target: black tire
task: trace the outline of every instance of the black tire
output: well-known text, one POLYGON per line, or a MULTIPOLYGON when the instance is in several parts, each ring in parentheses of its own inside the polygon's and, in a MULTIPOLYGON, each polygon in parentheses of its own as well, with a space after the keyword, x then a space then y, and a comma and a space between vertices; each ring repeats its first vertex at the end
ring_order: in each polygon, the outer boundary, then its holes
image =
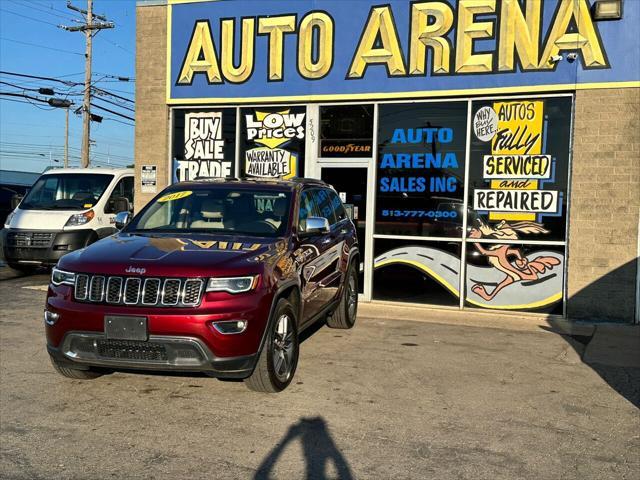
POLYGON ((54 368, 59 374, 68 378, 74 379, 85 380, 90 380, 95 379, 103 375, 102 373, 90 370, 83 370, 71 368, 61 365, 57 360, 50 356, 51 362, 54 368))
POLYGON ((336 309, 327 319, 327 324, 330 328, 341 329, 351 329, 355 324, 357 314, 358 300, 358 273, 356 267, 356 262, 352 261, 346 273, 340 301, 339 305, 336 309))
POLYGON ((296 371, 299 354, 299 344, 297 328, 297 313, 290 302, 284 298, 278 300, 268 327, 263 347, 252 375, 244 380, 246 386, 251 390, 263 393, 276 393, 285 389, 291 382, 296 371), (282 322, 288 325, 283 329, 279 328, 282 322), (276 364, 280 365, 279 372, 276 371, 276 364), (288 320, 280 320, 285 316, 288 320), (285 355, 288 360, 284 361, 285 355))
POLYGON ((7 265, 12 269, 25 275, 30 275, 35 273, 40 267, 40 266, 21 264, 9 262, 7 262, 7 265))

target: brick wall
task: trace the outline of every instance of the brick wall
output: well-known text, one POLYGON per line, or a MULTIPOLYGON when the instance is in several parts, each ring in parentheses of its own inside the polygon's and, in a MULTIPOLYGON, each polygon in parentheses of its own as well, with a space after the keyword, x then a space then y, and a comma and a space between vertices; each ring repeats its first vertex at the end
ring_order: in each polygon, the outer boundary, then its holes
POLYGON ((568 274, 569 317, 632 322, 634 316, 640 206, 640 88, 578 91, 576 95, 573 157, 570 208, 568 274))
POLYGON ((158 192, 168 184, 168 148, 169 112, 166 102, 166 54, 167 6, 137 6, 136 11, 137 44, 136 67, 136 117, 135 140, 136 189, 135 208, 138 212, 155 194, 144 194, 140 192, 140 176, 141 166, 146 164, 157 165, 158 192))

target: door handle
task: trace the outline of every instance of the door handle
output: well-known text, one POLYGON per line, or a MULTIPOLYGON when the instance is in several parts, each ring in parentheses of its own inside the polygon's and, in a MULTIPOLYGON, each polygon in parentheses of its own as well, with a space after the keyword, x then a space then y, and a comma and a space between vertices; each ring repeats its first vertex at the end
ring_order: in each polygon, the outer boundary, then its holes
POLYGON ((334 240, 330 237, 324 239, 320 242, 323 244, 327 244, 332 242, 330 241, 334 240))

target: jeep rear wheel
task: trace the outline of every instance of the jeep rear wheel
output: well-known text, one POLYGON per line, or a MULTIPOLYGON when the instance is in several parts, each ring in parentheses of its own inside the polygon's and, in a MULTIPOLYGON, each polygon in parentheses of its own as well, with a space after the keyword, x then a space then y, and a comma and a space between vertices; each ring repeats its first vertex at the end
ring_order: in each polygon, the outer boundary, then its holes
POLYGON ((59 374, 68 378, 83 380, 89 380, 97 378, 104 374, 94 371, 90 370, 83 370, 71 368, 65 366, 59 362, 54 358, 50 355, 50 360, 54 368, 59 374))
POLYGON ((275 307, 272 320, 269 324, 264 344, 252 375, 244 380, 247 387, 252 390, 265 393, 276 393, 285 389, 292 381, 297 365, 299 353, 299 347, 297 329, 297 316, 291 303, 285 299, 280 299, 275 307))
POLYGON ((358 303, 358 274, 355 262, 351 262, 347 272, 343 289, 339 305, 336 309, 327 319, 327 324, 330 328, 343 329, 349 329, 354 326, 356 319, 358 303))

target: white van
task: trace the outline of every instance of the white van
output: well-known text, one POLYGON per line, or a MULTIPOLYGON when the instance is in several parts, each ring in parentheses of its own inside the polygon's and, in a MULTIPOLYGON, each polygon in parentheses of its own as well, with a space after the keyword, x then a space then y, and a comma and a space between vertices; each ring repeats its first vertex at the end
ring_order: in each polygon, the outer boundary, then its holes
POLYGON ((12 213, 7 217, 2 234, 5 261, 12 268, 24 271, 32 270, 38 267, 55 265, 61 256, 71 251, 82 248, 97 240, 115 233, 115 214, 121 211, 131 211, 133 205, 134 183, 134 170, 98 168, 69 169, 51 169, 42 174, 12 213))

